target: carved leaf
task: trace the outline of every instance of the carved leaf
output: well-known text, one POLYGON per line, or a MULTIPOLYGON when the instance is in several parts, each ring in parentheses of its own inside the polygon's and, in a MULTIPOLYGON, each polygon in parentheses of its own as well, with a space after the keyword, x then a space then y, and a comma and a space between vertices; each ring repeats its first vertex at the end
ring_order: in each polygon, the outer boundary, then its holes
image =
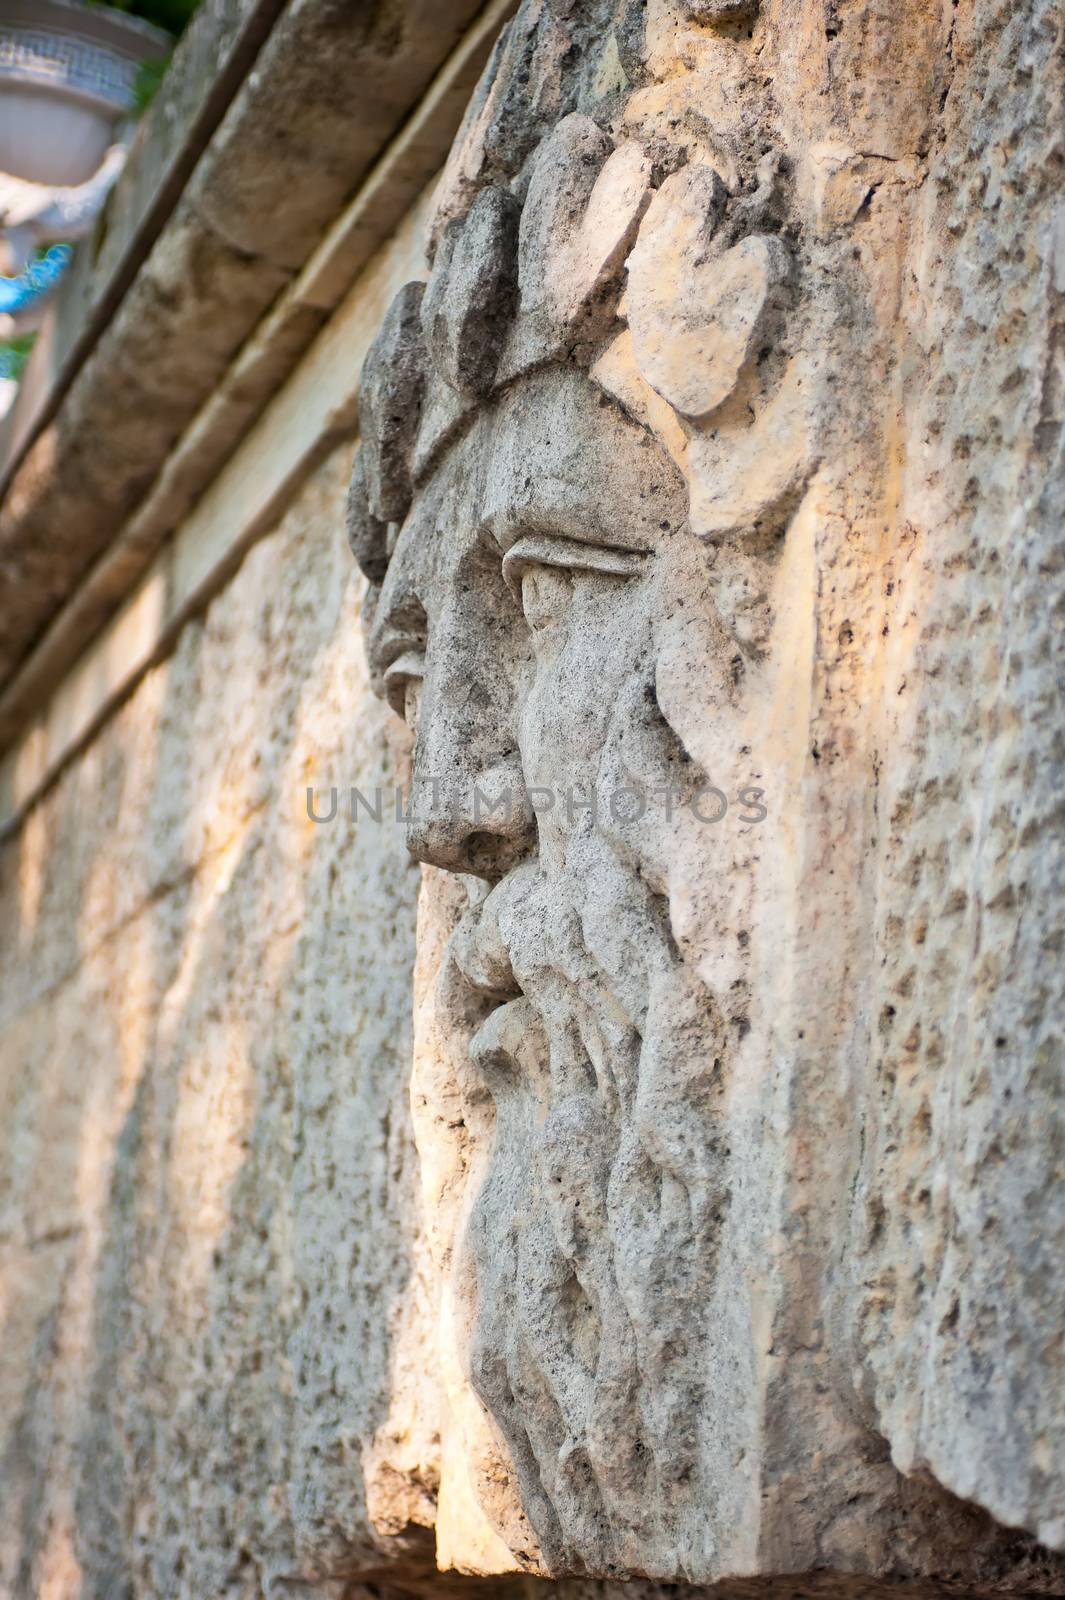
POLYGON ((419 282, 406 284, 394 298, 362 367, 359 395, 359 411, 369 508, 375 517, 385 522, 403 520, 410 502, 410 457, 418 426, 425 383, 425 351, 419 311, 425 285, 419 282))
POLYGON ((667 180, 654 198, 629 261, 628 313, 637 363, 645 379, 674 409, 694 423, 704 423, 734 390, 743 369, 756 350, 775 292, 788 277, 789 259, 786 247, 772 235, 754 235, 722 253, 714 250, 714 238, 724 205, 724 185, 709 166, 688 166, 667 180))

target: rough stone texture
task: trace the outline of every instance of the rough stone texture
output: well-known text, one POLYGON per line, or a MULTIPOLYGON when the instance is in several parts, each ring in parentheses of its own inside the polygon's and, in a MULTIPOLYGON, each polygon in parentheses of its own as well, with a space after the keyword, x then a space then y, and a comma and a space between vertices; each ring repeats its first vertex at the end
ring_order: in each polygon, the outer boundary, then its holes
MULTIPOLYGON (((475 0, 423 0, 401 5, 392 0, 289 0, 185 186, 102 335, 73 375, 56 415, 44 418, 7 466, 0 512, 0 682, 11 675, 60 605, 145 495, 169 452, 272 303, 293 278, 417 102, 480 8, 475 0)), ((294 340, 304 349, 326 317, 321 308, 305 307, 294 340)))
POLYGON ((495 376, 501 343, 514 303, 517 264, 515 246, 520 209, 513 196, 490 186, 479 192, 467 217, 446 230, 438 248, 420 312, 426 345, 452 387, 477 393, 490 387, 495 376))
POLYGON ((382 452, 368 426, 350 503, 353 545, 381 592, 366 616, 373 683, 416 732, 407 841, 430 874, 420 910, 413 1098, 447 1398, 437 1531, 440 1560, 464 1569, 691 1581, 812 1571, 1034 1593, 1065 1587, 1065 1465, 1060 906, 1061 438, 1061 19, 1048 4, 741 5, 525 2, 492 60, 439 186, 419 412, 402 403, 414 356, 372 367, 373 409, 404 418, 382 452), (478 384, 460 380, 473 264, 491 259, 482 286, 496 349, 469 353, 478 384), (482 210, 519 202, 516 304, 482 210), (384 472, 410 481, 411 506, 385 531, 383 502, 359 488, 384 472))
POLYGON ((411 1573, 431 1566, 436 1429, 416 1214, 416 1176, 406 1100, 415 874, 396 826, 351 823, 345 791, 332 824, 309 821, 304 790, 325 777, 374 792, 403 756, 366 686, 353 617, 360 597, 335 506, 351 462, 348 449, 328 463, 168 662, 151 674, 0 857, 2 999, 0 1003, 0 1592, 6 1597, 261 1596, 271 1575, 312 1575, 390 1562, 411 1573))
POLYGON ((370 511, 378 521, 402 520, 409 508, 411 493, 409 460, 418 429, 424 384, 424 365, 422 361, 421 304, 425 285, 419 281, 406 285, 392 303, 362 367, 359 394, 359 418, 364 447, 361 456, 370 511))
MULTIPOLYGON (((347 530, 371 589, 353 571, 340 527, 350 451, 339 452, 41 802, 0 856, 0 1593, 29 1597, 425 1599, 442 1591, 514 1600, 560 1591, 565 1600, 871 1600, 1065 1592, 1061 1076, 1061 321, 1061 22, 1051 3, 799 0, 527 0, 499 45, 443 174, 430 234, 429 287, 404 291, 368 366, 347 530), (381 822, 348 817, 347 785, 383 790, 381 822), (410 780, 405 830, 394 823, 389 785, 410 780)), ((257 252, 269 223, 248 196, 226 222, 257 252)))

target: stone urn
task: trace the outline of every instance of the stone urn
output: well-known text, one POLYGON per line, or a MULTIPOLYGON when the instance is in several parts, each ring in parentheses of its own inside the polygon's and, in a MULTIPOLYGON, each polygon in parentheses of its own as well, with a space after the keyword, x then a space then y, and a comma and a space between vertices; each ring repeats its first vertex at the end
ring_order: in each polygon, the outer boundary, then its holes
POLYGON ((96 170, 113 137, 116 123, 135 106, 135 80, 142 62, 167 55, 173 43, 169 35, 146 22, 101 5, 86 5, 67 0, 4 0, 0 7, 0 170, 22 179, 52 186, 74 186, 86 181, 96 170))

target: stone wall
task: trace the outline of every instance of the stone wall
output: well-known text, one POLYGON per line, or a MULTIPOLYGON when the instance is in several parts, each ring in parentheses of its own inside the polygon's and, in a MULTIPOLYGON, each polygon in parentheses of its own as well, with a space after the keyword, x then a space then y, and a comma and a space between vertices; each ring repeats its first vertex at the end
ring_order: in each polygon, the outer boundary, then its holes
POLYGON ((436 1421, 421 1314, 426 1294, 414 1220, 415 1179, 406 1092, 416 873, 396 827, 309 821, 305 787, 337 776, 370 792, 393 773, 396 740, 367 688, 356 623, 361 586, 344 545, 340 509, 351 450, 334 454, 170 657, 146 678, 3 850, 0 1217, 0 1592, 10 1596, 259 1595, 266 1577, 397 1559, 431 1563, 436 1421))
POLYGON ((15 1600, 433 1593, 650 1600, 683 1587, 718 1600, 1063 1593, 1060 684, 1063 231, 1060 18, 1049 2, 526 0, 492 59, 429 212, 418 206, 205 494, 201 492, 119 616, 39 712, 44 737, 0 853, 0 1593, 15 1600), (418 775, 482 787, 488 814, 417 807, 418 775), (619 787, 646 801, 675 788, 678 815, 613 813, 619 787), (729 809, 709 825, 691 803, 714 785, 729 809), (350 787, 383 801, 380 820, 350 814, 350 787), (592 787, 605 810, 566 809, 561 791, 592 787), (391 794, 414 778, 414 803, 401 826, 391 794))

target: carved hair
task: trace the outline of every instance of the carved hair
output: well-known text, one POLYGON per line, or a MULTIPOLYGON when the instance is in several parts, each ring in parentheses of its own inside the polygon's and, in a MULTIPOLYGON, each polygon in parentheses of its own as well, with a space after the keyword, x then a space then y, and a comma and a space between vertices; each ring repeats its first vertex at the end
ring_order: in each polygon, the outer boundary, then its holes
POLYGON ((439 227, 430 281, 405 285, 393 302, 363 366, 360 395, 362 441, 349 499, 349 533, 354 554, 372 583, 381 583, 388 563, 388 525, 404 519, 416 488, 479 405, 503 387, 548 362, 575 362, 634 419, 657 435, 688 479, 692 528, 701 538, 718 539, 743 530, 791 502, 812 468, 797 377, 780 333, 795 292, 792 256, 779 232, 781 163, 763 160, 755 193, 733 196, 716 168, 661 140, 615 142, 590 116, 578 111, 563 117, 528 159, 511 189, 487 182, 461 213, 439 227), (755 499, 743 495, 744 464, 762 454, 765 435, 772 435, 774 468, 758 472, 755 499))

